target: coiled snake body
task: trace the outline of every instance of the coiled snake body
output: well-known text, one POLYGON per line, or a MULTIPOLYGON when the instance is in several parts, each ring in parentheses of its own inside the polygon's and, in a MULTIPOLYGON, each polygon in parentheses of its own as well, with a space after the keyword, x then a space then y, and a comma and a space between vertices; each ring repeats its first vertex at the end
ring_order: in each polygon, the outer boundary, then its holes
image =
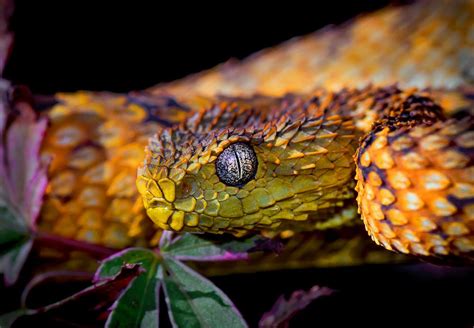
MULTIPOLYGON (((472 260, 474 252, 474 203, 472 69, 474 62, 474 7, 471 1, 440 2, 416 2, 408 6, 392 7, 360 18, 342 27, 327 29, 258 54, 240 63, 225 64, 214 69, 170 84, 161 85, 143 92, 124 95, 85 92, 55 95, 58 103, 49 110, 50 126, 41 152, 52 159, 49 171, 51 178, 41 216, 40 229, 67 237, 118 248, 134 245, 156 245, 162 229, 195 232, 230 233, 239 236, 254 232, 286 238, 294 258, 323 255, 325 238, 329 233, 332 245, 340 240, 358 240, 358 245, 349 242, 337 249, 357 249, 365 237, 359 230, 360 215, 372 240, 390 250, 426 257, 472 260)), ((326 262, 359 263, 355 253, 340 253, 326 262)))

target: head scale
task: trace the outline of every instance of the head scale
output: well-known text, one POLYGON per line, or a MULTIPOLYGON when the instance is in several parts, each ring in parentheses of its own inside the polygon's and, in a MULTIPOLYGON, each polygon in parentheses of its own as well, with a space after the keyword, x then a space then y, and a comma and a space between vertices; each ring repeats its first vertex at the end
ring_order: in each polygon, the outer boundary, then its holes
POLYGON ((345 198, 353 197, 351 181, 354 172, 353 156, 356 139, 351 121, 336 115, 330 115, 313 101, 305 102, 285 99, 261 101, 256 99, 238 102, 220 102, 196 113, 180 126, 161 130, 150 140, 144 165, 138 170, 137 187, 143 198, 147 214, 160 228, 178 231, 204 232, 243 234, 251 230, 274 229, 294 221, 303 221, 328 215, 328 209, 338 207, 345 198))

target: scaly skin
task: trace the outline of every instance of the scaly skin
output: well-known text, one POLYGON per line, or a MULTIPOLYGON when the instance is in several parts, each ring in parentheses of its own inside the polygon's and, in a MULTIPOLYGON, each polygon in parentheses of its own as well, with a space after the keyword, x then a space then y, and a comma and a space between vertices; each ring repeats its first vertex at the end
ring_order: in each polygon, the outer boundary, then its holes
POLYGON ((412 4, 403 6, 391 6, 376 12, 359 17, 341 26, 325 28, 309 35, 293 39, 273 48, 266 49, 240 62, 232 60, 213 69, 170 83, 151 88, 152 92, 158 93, 165 91, 173 94, 211 96, 218 94, 238 96, 251 96, 256 93, 268 95, 279 96, 289 92, 306 93, 312 92, 315 87, 323 87, 332 91, 337 91, 345 87, 362 88, 369 84, 384 86, 397 83, 401 88, 441 88, 453 89, 462 85, 472 85, 474 81, 474 34, 473 30, 474 12, 474 2, 469 0, 438 0, 434 1, 417 1, 412 4))
POLYGON ((364 222, 374 240, 389 249, 426 256, 448 256, 471 257, 473 249, 472 238, 473 170, 467 166, 472 160, 472 116, 457 120, 446 120, 441 108, 425 94, 391 88, 368 88, 360 90, 352 90, 335 93, 315 92, 306 97, 285 97, 272 106, 258 105, 255 110, 236 103, 222 102, 195 114, 182 126, 161 130, 150 141, 144 166, 138 172, 137 187, 143 197, 148 216, 160 227, 167 230, 196 232, 231 233, 238 235, 257 230, 304 231, 343 227, 356 219, 353 178, 355 168, 353 158, 365 126, 357 130, 355 122, 375 117, 373 128, 364 138, 357 155, 358 202, 364 222), (252 145, 258 159, 258 168, 255 178, 241 187, 226 186, 216 174, 216 160, 226 147, 239 141, 252 145))
MULTIPOLYGON (((357 178, 358 205, 365 225, 374 240, 389 249, 423 256, 472 258, 474 247, 472 144, 472 104, 467 87, 472 79, 469 69, 474 51, 473 4, 468 1, 423 3, 383 10, 358 19, 346 26, 322 31, 264 52, 237 64, 225 65, 199 75, 141 93, 126 95, 87 92, 56 96, 59 102, 48 113, 51 123, 43 148, 43 155, 51 155, 50 182, 42 212, 41 229, 67 237, 118 248, 134 245, 156 245, 162 228, 180 231, 228 232, 238 235, 261 230, 268 235, 279 234, 286 239, 299 231, 328 230, 329 234, 346 229, 357 231, 339 237, 349 242, 338 247, 343 250, 360 248, 363 233, 359 232, 354 174, 357 178), (241 188, 225 186, 215 174, 214 161, 226 146, 237 141, 250 143, 257 154, 259 165, 256 178, 241 188), (432 86, 440 89, 432 92, 386 87, 391 82, 399 82, 401 86, 432 86), (144 147, 156 132, 149 145, 144 166, 144 147), (253 97, 256 92, 276 97, 253 97), (141 166, 138 177, 135 188, 136 169, 141 166), (284 96, 289 90, 299 95, 284 96), (144 206, 155 224, 146 217, 144 206), (335 93, 342 86, 352 87, 335 93), (461 120, 461 109, 468 113, 461 120), (215 97, 218 92, 230 97, 215 97), (364 88, 370 81, 376 85, 364 88)), ((360 251, 356 253, 338 253, 325 263, 358 264, 371 252, 360 251)), ((321 232, 314 232, 301 250, 302 258, 309 259, 307 249, 322 250, 315 246, 321 238, 321 232)), ((303 240, 298 234, 289 240, 303 240)), ((293 253, 298 253, 298 247, 289 247, 293 253)), ((391 259, 385 255, 376 259, 391 259)))
POLYGON ((180 121, 186 112, 183 108, 168 106, 169 97, 154 97, 152 102, 143 95, 118 95, 105 93, 97 94, 80 92, 75 94, 55 96, 60 102, 49 111, 50 126, 47 132, 42 150, 42 155, 52 160, 49 169, 50 179, 41 215, 40 228, 45 231, 65 237, 103 245, 115 248, 123 248, 131 245, 144 246, 149 244, 149 238, 155 245, 160 233, 153 238, 154 230, 151 223, 145 216, 142 203, 135 186, 136 170, 143 160, 145 146, 149 139, 156 131, 159 124, 153 118, 163 116, 161 112, 164 108, 169 120, 180 121), (144 101, 152 109, 147 112, 143 106, 144 101))

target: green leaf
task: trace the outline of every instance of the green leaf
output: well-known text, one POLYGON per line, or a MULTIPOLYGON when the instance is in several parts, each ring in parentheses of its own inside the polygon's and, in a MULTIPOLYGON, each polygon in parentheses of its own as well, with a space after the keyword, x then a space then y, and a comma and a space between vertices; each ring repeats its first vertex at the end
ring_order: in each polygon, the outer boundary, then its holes
POLYGON ((165 296, 171 321, 174 327, 212 327, 221 328, 248 327, 243 318, 231 301, 223 292, 208 280, 174 258, 166 256, 163 261, 164 270, 160 270, 163 281, 165 296))
POLYGON ((28 313, 28 309, 20 309, 1 315, 0 316, 0 327, 2 328, 11 327, 16 320, 22 316, 28 313))
MULTIPOLYGON (((142 328, 144 328, 159 327, 159 318, 158 303, 157 305, 157 309, 152 311, 146 311, 140 326, 142 328)), ((159 291, 157 291, 157 296, 159 295, 159 291)))
POLYGON ((28 235, 28 229, 24 221, 19 214, 14 212, 11 206, 7 206, 6 204, 0 204, 0 247, 4 246, 11 243, 23 238, 28 235))
POLYGON ((33 243, 32 239, 25 239, 19 241, 7 249, 6 253, 0 254, 0 271, 4 276, 4 280, 7 285, 10 285, 16 282, 22 267, 27 258, 30 251, 33 243))
POLYGON ((178 237, 171 243, 166 246, 161 250, 163 254, 169 255, 181 260, 206 261, 219 261, 245 259, 248 257, 248 252, 258 248, 259 244, 263 242, 264 238, 260 236, 254 236, 243 239, 227 239, 219 240, 194 234, 187 233, 178 237))
POLYGON ((127 289, 117 300, 114 305, 111 313, 108 318, 106 327, 158 327, 158 299, 160 284, 157 278, 157 270, 161 261, 157 254, 150 250, 137 248, 130 248, 114 255, 104 260, 98 270, 95 277, 95 281, 101 281, 117 274, 123 267, 128 265, 139 264, 143 271, 130 285, 127 289))
MULTIPOLYGON (((4 281, 6 285, 11 285, 15 283, 18 277, 20 271, 28 255, 32 245, 32 241, 29 237, 29 232, 25 221, 18 212, 14 211, 12 205, 7 205, 4 203, 0 205, 0 274, 3 274, 4 281)), ((0 204, 2 201, 0 198, 0 204)))

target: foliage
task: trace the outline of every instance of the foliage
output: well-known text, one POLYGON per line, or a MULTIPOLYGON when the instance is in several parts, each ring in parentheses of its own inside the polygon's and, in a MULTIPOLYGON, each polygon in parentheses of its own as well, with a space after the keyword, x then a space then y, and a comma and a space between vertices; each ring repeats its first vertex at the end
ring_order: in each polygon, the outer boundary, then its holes
MULTIPOLYGON (((164 314, 160 314, 160 299, 164 297, 170 321, 174 327, 247 327, 246 322, 230 299, 210 281, 186 265, 183 261, 227 261, 248 259, 249 252, 265 250, 279 251, 281 244, 254 235, 246 239, 214 238, 190 234, 175 235, 164 231, 159 249, 130 248, 123 250, 103 260, 94 276, 91 286, 63 299, 48 305, 34 308, 23 307, 15 311, 0 316, 0 327, 9 327, 19 320, 30 320, 34 325, 45 320, 73 321, 78 324, 105 322, 105 327, 158 327, 164 314)), ((36 235, 36 220, 42 205, 43 196, 47 183, 46 165, 42 163, 39 152, 46 128, 46 119, 37 119, 29 104, 19 99, 12 107, 5 101, 0 101, 0 271, 7 285, 15 283, 32 247, 36 235)), ((283 322, 305 303, 301 301, 295 303, 291 300, 285 304, 282 300, 275 313, 279 314, 275 320, 283 322), (289 308, 288 314, 281 309, 287 304, 289 308)), ((5 85, 0 82, 0 99, 6 99, 5 85)), ((33 279, 23 295, 27 298, 31 286, 43 279, 33 279)), ((305 299, 309 302, 313 294, 308 294, 305 299)))
POLYGON ((311 302, 320 297, 329 295, 333 292, 331 289, 324 287, 314 286, 308 291, 299 290, 292 293, 288 300, 282 295, 277 300, 270 311, 265 313, 259 323, 259 328, 272 328, 277 327, 281 328, 288 327, 289 321, 294 315, 308 306, 311 302))
POLYGON ((11 323, 23 316, 48 316, 59 317, 66 321, 72 303, 75 307, 74 316, 80 311, 86 312, 101 312, 93 314, 98 318, 106 317, 105 327, 158 327, 163 314, 160 314, 160 300, 163 296, 168 308, 169 319, 174 327, 247 327, 246 323, 230 299, 210 281, 183 263, 182 259, 193 259, 198 261, 211 260, 224 260, 245 258, 249 251, 258 250, 263 237, 250 237, 245 239, 214 242, 201 236, 186 234, 173 238, 171 233, 163 233, 160 251, 141 248, 130 248, 119 252, 103 260, 94 277, 92 286, 61 301, 41 308, 31 309, 25 308, 0 316, 0 323, 11 323))
POLYGON ((35 229, 35 222, 42 204, 42 197, 47 184, 46 167, 39 157, 39 151, 46 127, 46 120, 37 120, 30 106, 25 102, 18 101, 12 108, 6 101, 5 81, 0 80, 0 200, 0 271, 7 285, 13 284, 17 279, 19 273, 28 255, 32 245, 32 234, 35 229))
POLYGON ((125 265, 113 276, 96 281, 93 285, 75 294, 64 299, 49 305, 33 309, 23 308, 0 316, 0 327, 10 327, 17 319, 27 317, 32 317, 30 321, 36 325, 43 320, 48 322, 46 316, 52 318, 56 321, 73 321, 77 324, 82 324, 86 325, 101 318, 102 314, 107 314, 110 307, 121 294, 123 290, 127 288, 131 281, 141 273, 141 268, 137 265, 125 265))

